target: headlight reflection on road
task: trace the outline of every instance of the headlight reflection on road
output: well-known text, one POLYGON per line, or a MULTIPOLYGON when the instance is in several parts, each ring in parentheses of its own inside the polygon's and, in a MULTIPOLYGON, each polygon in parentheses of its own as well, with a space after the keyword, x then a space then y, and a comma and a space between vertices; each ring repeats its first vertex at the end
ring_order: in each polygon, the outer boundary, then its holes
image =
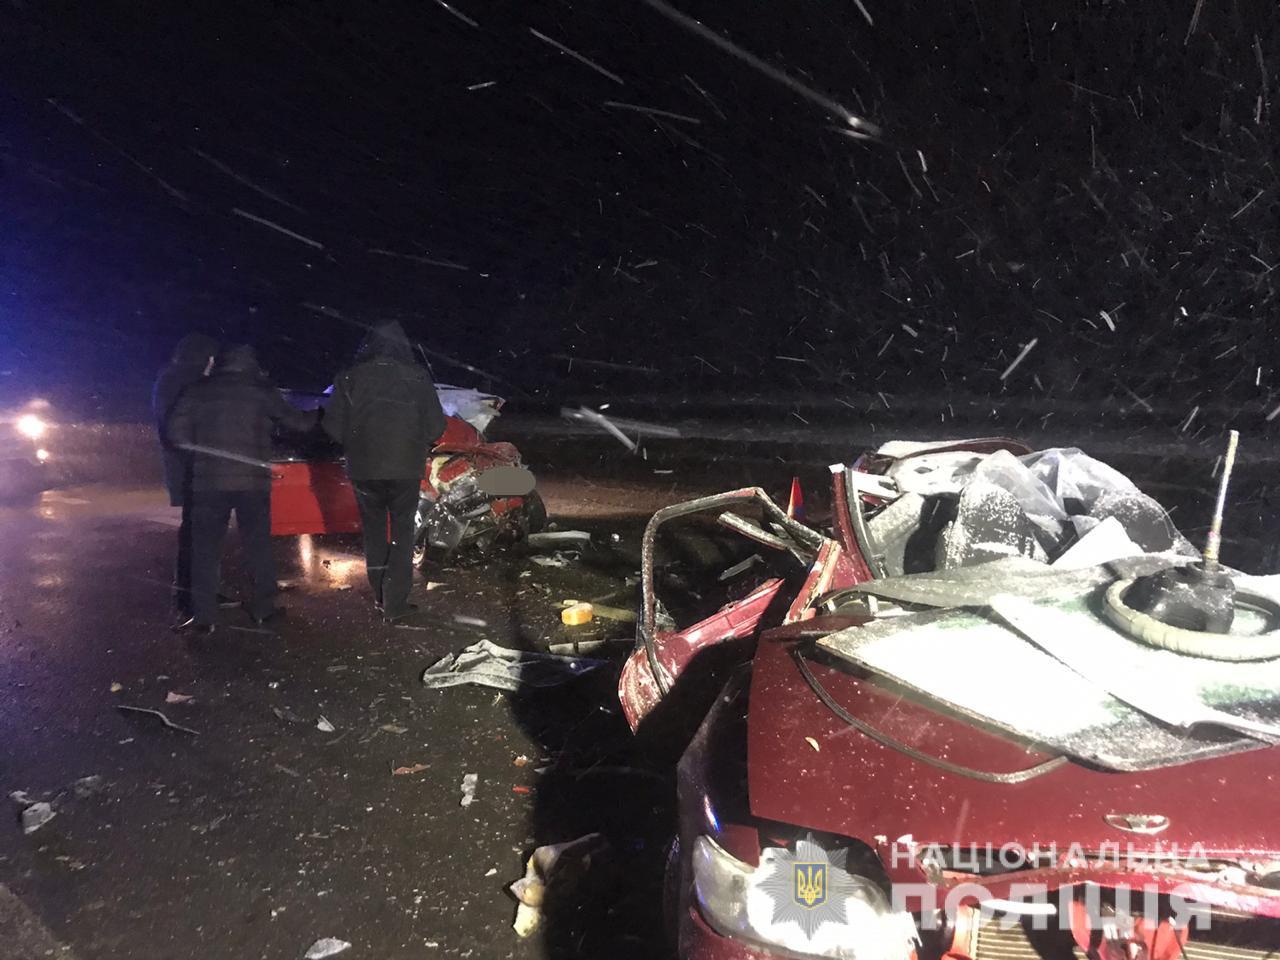
POLYGON ((319 546, 310 535, 300 535, 298 539, 298 552, 299 564, 304 576, 321 578, 343 584, 359 576, 363 570, 363 560, 319 546))

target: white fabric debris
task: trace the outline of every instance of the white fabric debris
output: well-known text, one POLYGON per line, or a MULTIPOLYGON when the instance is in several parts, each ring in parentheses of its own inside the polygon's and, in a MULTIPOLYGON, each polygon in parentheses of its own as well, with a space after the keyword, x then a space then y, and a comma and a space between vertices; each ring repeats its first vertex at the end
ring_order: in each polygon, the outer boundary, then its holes
POLYGON ((522 687, 549 687, 559 685, 603 665, 606 661, 601 660, 503 648, 487 640, 481 640, 456 654, 449 654, 426 669, 420 678, 425 686, 435 688, 472 684, 514 692, 522 687))
POLYGON ((518 936, 527 938, 541 926, 543 906, 549 894, 554 898, 564 897, 572 883, 586 873, 590 868, 593 857, 597 858, 608 850, 608 842, 602 834, 591 833, 569 842, 547 845, 537 848, 527 861, 525 875, 510 885, 509 889, 519 902, 513 926, 518 936))
POLYGON ((305 960, 323 960, 341 953, 351 948, 352 944, 336 938, 328 937, 316 940, 305 954, 305 960))
POLYGON ((464 775, 461 785, 461 797, 459 805, 463 807, 469 807, 475 800, 475 795, 478 784, 478 774, 474 773, 468 773, 464 775))

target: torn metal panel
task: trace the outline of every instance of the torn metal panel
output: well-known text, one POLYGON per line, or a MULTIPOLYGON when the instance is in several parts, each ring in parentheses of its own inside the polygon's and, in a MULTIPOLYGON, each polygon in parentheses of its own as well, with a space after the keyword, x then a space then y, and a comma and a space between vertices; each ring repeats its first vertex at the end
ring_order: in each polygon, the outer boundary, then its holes
POLYGON ((830 592, 855 586, 870 579, 870 574, 860 556, 856 558, 846 553, 839 543, 828 540, 823 546, 813 564, 803 586, 791 604, 783 622, 792 623, 812 618, 817 615, 816 604, 819 599, 830 592))
POLYGON ((644 644, 638 644, 624 665, 619 682, 619 695, 626 718, 633 730, 658 703, 697 654, 703 649, 721 643, 750 636, 757 632, 763 615, 773 603, 785 581, 775 578, 767 581, 746 597, 723 608, 710 617, 682 631, 659 631, 654 638, 654 645, 662 687, 657 680, 644 644))
MULTIPOLYGON (((647 525, 642 540, 642 617, 640 625, 640 639, 654 636, 657 598, 654 587, 654 554, 658 532, 664 524, 674 519, 712 511, 722 511, 731 507, 756 504, 762 507, 767 517, 776 524, 800 546, 817 552, 828 540, 822 534, 791 518, 759 487, 749 487, 669 506, 656 512, 647 525)), ((659 686, 665 686, 660 679, 659 686)), ((651 654, 651 664, 655 661, 651 654)))
POLYGON ((725 512, 716 517, 719 524, 740 534, 762 545, 783 551, 791 550, 792 546, 788 541, 764 530, 753 522, 734 513, 725 512))
POLYGON ((641 560, 642 589, 641 614, 637 628, 637 648, 625 666, 619 682, 619 697, 633 730, 663 697, 700 650, 731 640, 751 636, 759 628, 760 621, 784 583, 776 578, 763 584, 752 593, 684 631, 666 630, 658 624, 659 600, 656 593, 654 571, 657 536, 663 525, 675 519, 702 513, 719 513, 718 521, 757 542, 781 548, 807 559, 820 553, 827 544, 835 544, 821 534, 790 517, 760 487, 749 487, 673 505, 656 512, 647 525, 642 539, 641 560), (728 520, 726 512, 750 506, 760 508, 776 532, 770 534, 749 521, 728 520))

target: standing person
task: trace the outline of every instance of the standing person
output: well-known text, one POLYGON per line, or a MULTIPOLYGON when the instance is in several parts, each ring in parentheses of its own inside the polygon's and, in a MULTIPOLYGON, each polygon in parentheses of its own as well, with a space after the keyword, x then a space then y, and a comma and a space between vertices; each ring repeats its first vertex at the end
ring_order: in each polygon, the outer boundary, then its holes
POLYGON ((235 512, 243 552, 254 582, 254 592, 248 610, 255 622, 262 623, 284 613, 275 606, 277 587, 270 537, 271 435, 275 423, 303 433, 317 423, 318 412, 295 411, 261 373, 252 347, 234 346, 221 353, 209 377, 185 390, 168 423, 168 436, 178 448, 192 452, 191 493, 192 540, 192 617, 178 628, 184 632, 209 633, 214 630, 223 543, 231 513, 235 512))
POLYGON ((182 508, 172 598, 174 610, 179 619, 185 620, 191 616, 191 518, 189 490, 191 478, 191 455, 174 446, 168 434, 167 424, 182 393, 209 373, 218 350, 218 342, 211 337, 198 333, 191 333, 180 339, 170 360, 159 372, 152 391, 152 409, 162 450, 165 483, 171 506, 182 508))
POLYGON ((337 376, 323 422, 326 431, 344 446, 348 470, 361 512, 367 573, 376 603, 388 623, 401 619, 417 608, 408 602, 413 573, 412 557, 415 513, 426 462, 431 447, 444 431, 447 422, 429 373, 415 362, 412 348, 400 324, 393 321, 372 328, 357 353, 354 364, 337 376))

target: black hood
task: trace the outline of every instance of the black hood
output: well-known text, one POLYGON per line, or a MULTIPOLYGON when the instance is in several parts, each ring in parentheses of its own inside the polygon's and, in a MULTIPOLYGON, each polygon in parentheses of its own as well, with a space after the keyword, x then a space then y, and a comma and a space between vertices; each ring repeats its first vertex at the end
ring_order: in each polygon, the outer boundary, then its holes
POLYGON ((178 343, 171 358, 171 363, 175 364, 204 366, 210 358, 216 356, 219 352, 219 342, 212 337, 199 333, 191 333, 183 337, 178 343))
POLYGON ((371 327, 356 355, 357 362, 378 358, 384 358, 407 364, 415 363, 412 347, 401 325, 394 320, 371 327))
POLYGON ((219 356, 215 369, 215 373, 228 374, 246 374, 259 375, 261 371, 258 364, 255 351, 251 346, 243 345, 234 345, 224 350, 219 356))

